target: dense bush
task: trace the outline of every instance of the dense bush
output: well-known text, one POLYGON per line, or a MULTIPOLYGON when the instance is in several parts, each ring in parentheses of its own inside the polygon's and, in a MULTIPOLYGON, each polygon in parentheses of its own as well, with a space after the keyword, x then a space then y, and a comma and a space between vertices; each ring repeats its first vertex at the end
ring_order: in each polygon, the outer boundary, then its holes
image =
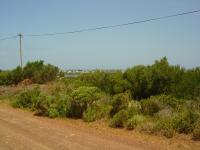
POLYGON ((179 99, 173 96, 167 95, 160 95, 158 96, 154 96, 154 98, 158 100, 158 101, 162 103, 162 105, 170 107, 174 109, 182 105, 183 105, 183 104, 185 100, 184 99, 180 99, 179 97, 179 99))
POLYGON ((26 90, 20 93, 20 94, 17 98, 12 104, 13 106, 21 108, 27 108, 34 109, 37 104, 39 99, 40 99, 41 95, 41 92, 40 91, 37 87, 33 89, 26 90))
POLYGON ((176 96, 180 98, 184 98, 191 99, 189 98, 195 99, 196 97, 200 97, 200 67, 197 67, 197 68, 189 70, 185 70, 184 72, 178 81, 173 84, 175 84, 173 88, 173 92, 172 93, 176 96))
POLYGON ((106 89, 106 91, 113 95, 115 94, 122 93, 128 90, 128 88, 129 90, 131 86, 130 84, 127 80, 123 78, 123 73, 121 71, 117 71, 113 73, 107 73, 106 84, 104 89, 106 89))
POLYGON ((112 117, 121 110, 124 109, 128 108, 128 106, 130 99, 129 95, 126 93, 122 93, 124 94, 119 94, 114 96, 113 99, 111 103, 112 108, 110 112, 110 116, 112 117))
POLYGON ((53 98, 54 97, 50 96, 44 94, 40 96, 37 101, 37 105, 35 105, 36 113, 38 115, 47 116, 49 115, 48 111, 53 102, 53 98))
POLYGON ((157 123, 154 129, 155 132, 159 132, 165 136, 167 137, 171 137, 173 136, 175 132, 182 133, 187 133, 185 134, 192 133, 192 132, 198 134, 198 122, 197 122, 200 117, 199 114, 190 110, 186 110, 179 112, 172 115, 168 117, 159 118, 157 121, 157 123), (196 131, 194 130, 196 127, 196 131))
POLYGON ((127 70, 124 74, 124 78, 128 80, 131 84, 131 90, 133 98, 138 99, 149 97, 149 78, 150 80, 149 76, 148 67, 141 65, 137 66, 136 66, 127 70))
POLYGON ((122 93, 129 89, 130 88, 130 84, 127 80, 123 78, 123 73, 120 71, 111 72, 99 71, 95 71, 95 72, 84 74, 83 73, 80 77, 80 80, 90 85, 95 86, 108 93, 112 95, 115 94, 122 93))
POLYGON ((22 68, 18 66, 17 68, 11 71, 11 78, 10 76, 12 84, 16 84, 22 81, 23 79, 23 72, 22 68))
POLYGON ((28 62, 26 66, 23 69, 23 78, 27 79, 25 78, 31 79, 34 81, 32 82, 39 83, 45 83, 45 82, 54 80, 57 76, 59 72, 59 69, 58 68, 54 66, 49 64, 47 65, 45 65, 43 61, 37 61, 33 62, 28 62))
POLYGON ((175 66, 169 65, 169 64, 166 57, 165 57, 160 60, 156 60, 154 64, 150 66, 146 66, 140 65, 126 70, 124 74, 124 79, 128 80, 131 84, 130 89, 132 93, 133 98, 136 99, 140 99, 147 98, 153 95, 166 94, 171 94, 179 98, 194 98, 199 97, 200 89, 200 68, 198 67, 194 69, 188 70, 184 70, 186 69, 179 67, 181 66, 175 66))
POLYGON ((173 128, 176 129, 177 132, 182 133, 191 133, 193 131, 194 127, 194 126, 199 118, 200 118, 199 114, 198 114, 195 112, 191 110, 186 110, 184 111, 179 113, 175 115, 172 119, 173 128))
POLYGON ((161 104, 160 103, 155 97, 150 97, 152 98, 145 99, 141 101, 141 104, 142 112, 147 115, 153 115, 158 112, 161 108, 161 104))
POLYGON ((129 100, 128 107, 127 111, 128 109, 128 115, 130 119, 132 116, 133 116, 141 113, 141 103, 137 101, 131 100, 130 102, 129 100))
POLYGON ((47 95, 41 92, 39 88, 37 87, 32 89, 26 90, 20 93, 20 94, 15 101, 11 102, 14 107, 24 108, 28 108, 35 111, 37 115, 48 116, 52 118, 57 117, 64 117, 69 116, 71 115, 70 104, 70 100, 69 96, 57 95, 47 95))
POLYGON ((93 72, 80 75, 80 80, 89 84, 92 86, 95 86, 101 89, 105 89, 104 86, 106 86, 106 78, 107 74, 105 72, 97 70, 98 71, 93 72))
POLYGON ((71 102, 71 97, 68 95, 60 95, 56 97, 55 100, 56 105, 55 109, 56 108, 58 112, 60 117, 70 117, 71 115, 72 110, 71 109, 71 105, 70 100, 71 102))
POLYGON ((1 71, 0 74, 0 85, 8 85, 12 84, 11 75, 11 71, 1 71))
MULTIPOLYGON (((154 64, 149 68, 150 80, 149 84, 150 86, 150 95, 155 95, 169 93, 171 89, 171 83, 173 83, 173 78, 176 77, 176 72, 174 72, 174 66, 170 66, 168 62, 166 57, 163 58, 159 60, 156 60, 154 64)), ((179 68, 175 68, 179 71, 179 68)))
POLYGON ((48 116, 51 118, 59 117, 59 113, 57 109, 53 107, 50 107, 48 110, 48 116))
POLYGON ((72 112, 71 116, 77 118, 82 118, 83 112, 96 101, 100 99, 102 95, 102 94, 98 88, 94 87, 89 87, 83 86, 81 87, 80 87, 72 92, 71 95, 72 99, 71 100, 71 114, 72 112))
POLYGON ((193 139, 198 140, 200 140, 200 118, 195 124, 193 132, 193 139))
POLYGON ((57 117, 70 117, 71 115, 71 105, 70 103, 71 97, 67 95, 54 95, 50 96, 46 95, 43 94, 38 100, 37 105, 35 106, 36 110, 36 113, 39 115, 48 116, 52 118, 57 117))
POLYGON ((7 85, 16 84, 20 82, 23 78, 23 72, 21 68, 22 67, 18 67, 10 71, 1 71, 0 74, 0 85, 7 85))
POLYGON ((105 96, 98 88, 94 87, 79 87, 79 88, 72 91, 70 95, 63 95, 63 92, 57 92, 53 94, 55 95, 48 95, 43 93, 42 94, 38 87, 33 89, 23 91, 17 98, 13 103, 13 106, 23 108, 29 108, 36 111, 36 114, 46 116, 48 116, 52 118, 57 117, 65 117, 82 118, 84 112, 84 119, 87 121, 93 121, 108 116, 111 106, 107 105, 108 104, 103 104, 105 96), (98 104, 98 101, 102 103, 98 104))
POLYGON ((142 115, 135 115, 133 116, 129 119, 128 119, 126 127, 128 130, 132 130, 139 124, 145 121, 145 117, 142 115))
POLYGON ((104 118, 107 118, 109 115, 109 111, 110 113, 111 106, 104 104, 95 104, 87 108, 85 112, 83 114, 83 120, 87 122, 90 122, 104 118))
POLYGON ((49 64, 45 65, 43 61, 36 61, 34 62, 28 62, 24 68, 23 69, 20 67, 19 66, 14 69, 10 71, 1 71, 0 74, 0 85, 6 85, 17 84, 23 80, 26 79, 30 79, 35 83, 43 83, 54 80, 57 76, 59 73, 59 68, 49 64))
POLYGON ((173 137, 175 133, 175 128, 174 130, 172 118, 168 117, 164 117, 166 118, 160 118, 157 122, 155 126, 154 125, 153 133, 157 133, 158 132, 163 135, 169 138, 173 137))
POLYGON ((112 119, 111 119, 110 123, 110 127, 119 128, 125 127, 126 123, 128 119, 128 114, 126 110, 120 110, 117 114, 116 113, 112 119))

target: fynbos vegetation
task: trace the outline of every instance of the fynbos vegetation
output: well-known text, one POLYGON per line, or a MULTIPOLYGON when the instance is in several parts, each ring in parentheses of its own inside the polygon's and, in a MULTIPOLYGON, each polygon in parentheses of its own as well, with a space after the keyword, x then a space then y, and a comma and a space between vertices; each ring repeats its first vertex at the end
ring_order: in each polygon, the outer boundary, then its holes
MULTIPOLYGON (((200 139, 200 67, 188 70, 177 66, 173 66, 168 63, 167 58, 164 58, 149 66, 144 66, 140 65, 128 69, 124 72, 118 71, 110 73, 102 71, 94 71, 96 72, 82 74, 75 78, 63 78, 54 82, 54 85, 50 92, 46 92, 38 87, 29 89, 21 92, 12 103, 13 106, 23 108, 28 108, 40 115, 48 116, 52 118, 59 117, 82 118, 85 122, 90 122, 102 119, 109 121, 109 126, 116 128, 126 128, 129 130, 137 130, 148 133, 161 134, 169 138, 178 133, 191 134, 196 141, 200 139)), ((51 65, 44 65, 42 61, 39 62, 29 63, 22 69, 18 67, 12 71, 4 71, 0 72, 0 84, 3 85, 16 84, 25 79, 30 79, 36 83, 43 83, 54 80, 59 72, 58 68, 51 65)))

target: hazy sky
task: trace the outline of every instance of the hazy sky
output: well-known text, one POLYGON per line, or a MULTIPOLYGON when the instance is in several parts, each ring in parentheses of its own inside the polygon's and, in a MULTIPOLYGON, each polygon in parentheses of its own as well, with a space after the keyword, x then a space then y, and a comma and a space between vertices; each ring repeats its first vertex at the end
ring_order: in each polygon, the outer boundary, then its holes
MULTIPOLYGON (((200 66, 200 13, 157 21, 123 27, 119 28, 57 36, 47 37, 23 37, 23 48, 24 62, 41 59, 48 63, 51 63, 65 69, 82 69, 103 68, 107 69, 112 68, 125 68, 140 64, 152 64, 154 60, 162 57, 167 56, 171 64, 179 64, 188 68, 200 66)), ((71 31, 79 29, 117 24, 146 19, 146 18, 157 17, 189 11, 200 9, 200 0, 0 0, 0 38, 15 35, 20 32, 24 34, 35 34, 71 31)), ((0 69, 8 69, 16 67, 19 63, 19 39, 12 39, 10 40, 0 41, 0 69)))

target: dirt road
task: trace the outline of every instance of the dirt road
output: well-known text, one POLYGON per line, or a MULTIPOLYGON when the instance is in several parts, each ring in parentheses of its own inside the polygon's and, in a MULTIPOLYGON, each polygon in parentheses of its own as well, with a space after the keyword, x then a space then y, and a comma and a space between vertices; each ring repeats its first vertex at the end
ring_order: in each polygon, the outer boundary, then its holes
POLYGON ((64 124, 64 122, 50 119, 46 118, 33 116, 33 114, 24 111, 18 110, 8 107, 0 107, 0 149, 3 150, 15 149, 24 150, 36 149, 47 150, 51 149, 80 150, 92 149, 90 150, 99 149, 109 149, 124 150, 142 149, 147 148, 146 146, 128 139, 123 140, 119 138, 108 135, 100 135, 96 133, 91 130, 85 130, 79 129, 70 125, 64 124))
POLYGON ((0 106, 0 150, 51 150, 55 149, 62 150, 102 150, 106 149, 111 150, 125 150, 148 149, 159 149, 163 146, 156 143, 149 143, 144 141, 140 142, 140 140, 128 136, 111 134, 111 132, 97 131, 93 128, 87 127, 81 127, 78 125, 74 125, 66 122, 66 120, 53 119, 49 119, 44 117, 38 117, 33 115, 32 113, 17 109, 14 109, 8 106, 0 106))

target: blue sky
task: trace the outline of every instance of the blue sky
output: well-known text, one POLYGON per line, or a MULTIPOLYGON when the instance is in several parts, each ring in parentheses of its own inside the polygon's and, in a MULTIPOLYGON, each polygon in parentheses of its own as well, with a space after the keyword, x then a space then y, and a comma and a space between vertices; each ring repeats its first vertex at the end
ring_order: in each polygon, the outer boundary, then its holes
MULTIPOLYGON (((162 20, 128 26, 120 28, 110 29, 57 36, 47 37, 23 37, 23 48, 24 62, 43 59, 46 62, 56 65, 64 69, 92 69, 96 68, 111 69, 122 69, 140 64, 152 64, 154 60, 166 56, 171 64, 179 64, 187 68, 191 68, 200 65, 200 13, 162 20)), ((79 29, 101 26, 117 24, 146 19, 147 18, 157 17, 200 9, 200 0, 107 0, 15 0, 0 0, 0 38, 15 35, 20 32, 24 34, 36 34, 71 31, 79 29)), ((18 39, 9 39, 11 40, 0 41, 0 69, 10 69, 19 65, 19 43, 18 39)))

